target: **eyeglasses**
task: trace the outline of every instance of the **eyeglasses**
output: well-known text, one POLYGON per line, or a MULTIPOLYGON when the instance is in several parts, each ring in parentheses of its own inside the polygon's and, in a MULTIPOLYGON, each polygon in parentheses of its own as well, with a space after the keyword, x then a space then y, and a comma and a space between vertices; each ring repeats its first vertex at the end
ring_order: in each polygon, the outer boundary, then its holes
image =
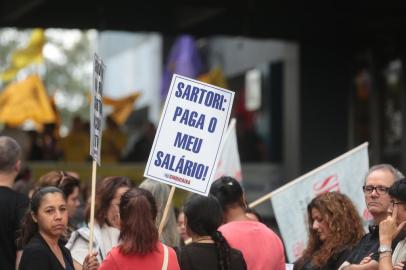
POLYGON ((394 201, 391 201, 392 206, 394 207, 395 205, 404 204, 406 203, 404 202, 396 201, 398 202, 394 201))
POLYGON ((384 186, 375 186, 370 185, 366 186, 363 186, 362 188, 364 193, 368 194, 372 194, 374 190, 375 190, 378 195, 384 195, 388 193, 389 188, 384 186))

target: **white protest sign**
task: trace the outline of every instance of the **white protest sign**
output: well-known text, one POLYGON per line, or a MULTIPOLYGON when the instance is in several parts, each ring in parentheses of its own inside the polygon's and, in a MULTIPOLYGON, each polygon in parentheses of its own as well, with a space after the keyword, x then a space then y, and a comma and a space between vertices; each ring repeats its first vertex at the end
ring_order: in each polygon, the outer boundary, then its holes
POLYGON ((103 93, 103 81, 105 69, 105 66, 101 58, 96 54, 94 56, 94 66, 92 88, 92 94, 90 116, 90 130, 91 134, 90 141, 90 154, 95 162, 96 161, 100 167, 100 156, 102 133, 103 109, 102 97, 103 93))
POLYGON ((220 146, 227 128, 234 97, 234 92, 182 76, 174 73, 160 121, 144 174, 145 177, 165 183, 203 195, 208 194, 214 175, 219 154, 220 146))
POLYGON ((230 122, 229 126, 225 135, 222 148, 218 162, 215 174, 214 179, 217 179, 223 176, 230 176, 234 178, 241 183, 242 179, 242 174, 241 165, 238 148, 236 130, 236 119, 232 118, 230 122))
POLYGON ((294 266, 294 264, 285 264, 286 268, 284 269, 289 270, 293 270, 294 266))
POLYGON ((307 238, 307 228, 308 223, 307 218, 307 205, 318 194, 330 191, 338 191, 348 196, 357 208, 361 217, 368 218, 368 213, 364 199, 362 188, 364 180, 369 168, 368 151, 368 143, 364 143, 356 148, 302 176, 282 187, 272 192, 271 200, 276 219, 285 245, 289 261, 292 262, 298 259, 306 246, 307 238))

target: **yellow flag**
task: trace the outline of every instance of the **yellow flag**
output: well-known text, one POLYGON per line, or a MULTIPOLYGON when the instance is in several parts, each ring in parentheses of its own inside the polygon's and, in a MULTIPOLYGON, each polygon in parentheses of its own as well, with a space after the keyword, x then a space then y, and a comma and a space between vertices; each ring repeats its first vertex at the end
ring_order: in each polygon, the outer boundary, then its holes
POLYGON ((228 86, 223 74, 220 68, 217 67, 206 73, 199 76, 198 76, 197 80, 204 82, 220 87, 224 88, 228 88, 228 86))
POLYGON ((20 82, 10 84, 9 86, 0 93, 0 122, 9 124, 11 126, 18 126, 22 124, 27 120, 32 120, 36 125, 38 130, 42 130, 42 125, 46 123, 54 123, 56 120, 56 116, 46 92, 44 85, 38 75, 31 75, 24 80, 20 82))
POLYGON ((31 64, 36 63, 40 63, 43 61, 43 57, 42 50, 44 45, 46 41, 44 31, 41 29, 34 29, 31 35, 31 37, 28 45, 24 48, 14 51, 11 57, 11 62, 9 68, 4 71, 0 74, 0 80, 6 81, 10 81, 15 77, 19 70, 31 64))
POLYGON ((133 106, 135 101, 138 99, 141 94, 137 92, 127 97, 120 99, 112 99, 107 97, 103 97, 103 102, 105 105, 109 105, 113 107, 113 111, 111 116, 115 122, 119 125, 122 125, 128 118, 133 110, 133 106))

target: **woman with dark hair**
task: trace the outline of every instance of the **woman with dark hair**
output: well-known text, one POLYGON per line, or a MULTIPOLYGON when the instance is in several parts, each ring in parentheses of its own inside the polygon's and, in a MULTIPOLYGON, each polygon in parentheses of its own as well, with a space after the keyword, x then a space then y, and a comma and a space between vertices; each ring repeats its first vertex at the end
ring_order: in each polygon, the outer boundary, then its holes
MULTIPOLYGON (((27 212, 22 224, 21 236, 18 243, 23 247, 23 254, 19 266, 20 270, 36 269, 59 270, 73 270, 73 262, 69 250, 66 249, 60 239, 66 228, 68 219, 68 215, 65 197, 62 191, 55 187, 45 187, 38 190, 33 194, 30 205, 30 208, 27 212)), ((97 254, 92 254, 91 256, 87 255, 83 262, 85 269, 90 269, 95 270, 99 267, 95 255, 97 254)))
POLYGON ((392 207, 389 208, 387 218, 379 223, 379 234, 380 246, 378 251, 379 253, 379 270, 406 270, 406 238, 405 234, 406 226, 406 179, 403 178, 396 182, 389 188, 388 192, 392 199, 392 207), (397 244, 392 253, 393 240, 398 236, 402 239, 397 244))
POLYGON ((218 228, 231 247, 241 251, 248 269, 263 270, 286 270, 285 262, 284 249, 282 242, 275 232, 274 232, 264 224, 259 222, 250 220, 246 214, 246 203, 244 194, 241 184, 235 179, 228 176, 224 176, 213 182, 210 190, 210 194, 216 197, 222 208, 224 217, 223 224, 218 228))
POLYGON ((362 237, 364 233, 361 220, 354 205, 348 197, 342 194, 335 192, 328 192, 317 196, 307 206, 309 226, 308 229, 308 243, 301 258, 296 261, 294 267, 295 270, 327 270, 338 269, 345 260, 351 250, 358 242, 362 237))
POLYGON ((69 219, 68 220, 68 229, 63 238, 69 239, 70 235, 76 228, 72 221, 76 214, 77 210, 80 205, 79 194, 80 196, 80 181, 75 177, 71 175, 64 171, 51 171, 40 177, 38 181, 40 187, 55 186, 62 190, 65 196, 66 200, 66 205, 69 219))
POLYGON ((119 239, 120 243, 117 247, 113 248, 107 257, 103 262, 99 270, 128 270, 133 269, 164 270, 177 270, 179 267, 176 254, 172 248, 166 246, 159 241, 158 231, 155 224, 155 220, 157 215, 157 207, 153 197, 149 191, 139 188, 133 188, 123 194, 120 204, 121 230, 119 239))
MULTIPOLYGON (((120 232, 120 223, 119 206, 121 195, 131 188, 131 182, 127 177, 113 176, 103 179, 96 192, 95 205, 94 241, 93 246, 94 250, 98 252, 97 258, 100 263, 104 260, 111 249, 118 244, 118 239, 120 232)), ((71 252, 76 270, 82 269, 81 263, 87 254, 88 253, 89 231, 89 227, 84 227, 74 232, 73 232, 66 246, 71 252)), ((86 215, 87 220, 89 220, 90 214, 90 207, 88 207, 86 215)))
POLYGON ((217 229, 223 223, 223 214, 221 206, 215 197, 211 195, 206 197, 195 194, 189 198, 184 207, 185 219, 187 233, 192 237, 192 243, 182 248, 179 252, 179 259, 181 270, 204 269, 232 270, 247 269, 242 253, 239 251, 230 247, 226 240, 217 229))

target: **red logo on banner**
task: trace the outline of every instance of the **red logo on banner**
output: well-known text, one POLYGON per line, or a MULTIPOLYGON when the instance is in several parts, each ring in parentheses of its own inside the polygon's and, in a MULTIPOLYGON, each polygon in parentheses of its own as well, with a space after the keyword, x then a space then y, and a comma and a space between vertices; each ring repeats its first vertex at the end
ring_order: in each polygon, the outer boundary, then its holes
POLYGON ((338 177, 335 173, 334 175, 328 176, 327 178, 322 181, 316 182, 313 186, 313 191, 315 192, 316 196, 320 194, 332 191, 336 191, 338 192, 340 191, 338 177))
POLYGON ((304 250, 305 246, 303 241, 299 241, 293 244, 293 254, 295 258, 297 258, 301 257, 304 250))

